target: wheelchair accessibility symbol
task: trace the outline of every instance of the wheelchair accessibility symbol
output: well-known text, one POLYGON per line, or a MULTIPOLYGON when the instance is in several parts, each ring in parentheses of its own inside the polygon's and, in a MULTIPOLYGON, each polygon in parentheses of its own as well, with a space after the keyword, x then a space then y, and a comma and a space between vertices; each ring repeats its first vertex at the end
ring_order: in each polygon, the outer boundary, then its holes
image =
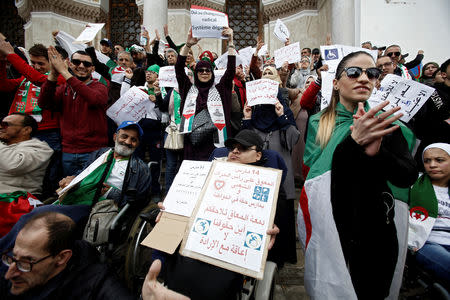
POLYGON ((337 49, 325 49, 325 56, 326 60, 334 60, 339 58, 338 51, 337 49))
POLYGON ((195 222, 193 229, 193 231, 203 235, 206 235, 208 232, 210 225, 211 221, 206 219, 198 218, 195 222))
POLYGON ((270 188, 258 186, 255 186, 252 198, 259 201, 266 202, 268 201, 269 196, 270 188))
POLYGON ((246 247, 255 250, 260 250, 262 242, 263 236, 260 234, 252 232, 247 232, 246 239, 244 245, 246 247))

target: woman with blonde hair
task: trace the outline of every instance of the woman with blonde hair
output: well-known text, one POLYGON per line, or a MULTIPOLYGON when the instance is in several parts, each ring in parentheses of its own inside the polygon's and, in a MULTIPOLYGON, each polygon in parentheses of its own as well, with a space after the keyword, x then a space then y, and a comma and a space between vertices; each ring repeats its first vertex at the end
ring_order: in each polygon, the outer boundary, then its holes
POLYGON ((395 191, 387 182, 403 188, 409 187, 417 177, 416 165, 409 151, 412 146, 413 135, 410 130, 397 121, 403 114, 393 115, 399 108, 380 111, 389 104, 386 101, 370 109, 367 101, 380 74, 372 57, 365 52, 355 52, 344 57, 338 65, 333 83, 333 92, 330 105, 319 113, 311 117, 309 122, 304 162, 310 169, 301 194, 298 220, 299 232, 305 251, 305 286, 311 298, 339 299, 383 299, 389 295, 399 250, 394 219, 395 191))

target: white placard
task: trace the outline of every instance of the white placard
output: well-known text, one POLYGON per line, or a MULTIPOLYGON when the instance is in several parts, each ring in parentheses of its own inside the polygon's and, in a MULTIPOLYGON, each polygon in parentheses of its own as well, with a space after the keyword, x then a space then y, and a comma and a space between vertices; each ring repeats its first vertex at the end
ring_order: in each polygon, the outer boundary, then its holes
POLYGON ((275 62, 276 68, 280 68, 285 61, 286 61, 290 64, 292 63, 299 62, 301 59, 300 45, 299 42, 297 42, 281 48, 274 51, 275 62))
POLYGON ((258 52, 258 56, 264 56, 268 54, 269 54, 268 49, 268 45, 266 44, 264 44, 260 49, 258 52))
POLYGON ((385 107, 384 110, 388 110, 398 106, 402 108, 396 113, 403 113, 403 117, 399 119, 407 123, 412 118, 430 97, 436 89, 420 83, 413 80, 405 79, 400 76, 392 74, 387 74, 380 84, 379 95, 379 101, 381 102, 387 100, 391 103, 385 107))
POLYGON ((148 93, 138 87, 133 86, 114 103, 107 111, 107 115, 118 125, 125 121, 133 121, 137 122, 147 115, 147 117, 153 119, 158 119, 154 110, 155 104, 149 100, 149 96, 148 93))
POLYGON ((226 70, 227 69, 220 69, 218 70, 214 70, 214 84, 217 85, 220 81, 224 74, 226 70))
POLYGON ((162 67, 160 68, 158 78, 159 82, 159 86, 164 87, 171 87, 178 88, 178 84, 175 71, 175 67, 173 66, 165 66, 167 67, 162 67))
POLYGON ((328 65, 330 72, 335 72, 338 65, 342 58, 351 53, 359 51, 363 51, 369 53, 373 58, 376 63, 378 55, 378 50, 371 50, 363 48, 336 44, 337 45, 324 45, 320 46, 321 55, 323 60, 322 63, 328 65))
POLYGON ((277 98, 279 83, 275 81, 268 79, 253 80, 255 81, 246 82, 246 97, 248 106, 252 106, 260 104, 275 104, 278 100, 277 98))
POLYGON ((333 72, 321 71, 321 110, 327 107, 331 101, 331 97, 333 89, 333 81, 335 77, 335 73, 333 72))
POLYGON ((106 23, 88 23, 83 31, 74 42, 75 43, 86 43, 92 41, 100 30, 102 29, 105 24, 106 23))
MULTIPOLYGON (((227 68, 228 60, 228 52, 226 52, 215 60, 214 63, 218 69, 225 69, 227 68)), ((236 66, 243 64, 241 57, 238 55, 236 55, 236 66)))
POLYGON ((277 19, 276 24, 274 28, 274 33, 277 38, 282 42, 285 43, 290 36, 290 33, 288 29, 284 23, 279 19, 277 19))
POLYGON ((113 150, 109 150, 104 153, 99 157, 85 169, 70 182, 66 187, 61 190, 58 191, 59 198, 60 197, 64 195, 77 184, 80 182, 85 178, 98 167, 103 163, 106 161, 107 155, 113 150))
POLYGON ((210 8, 193 5, 192 4, 190 12, 192 28, 192 33, 193 37, 200 38, 213 38, 228 39, 222 36, 223 27, 228 27, 228 16, 224 13, 210 8))
POLYGON ((252 57, 256 49, 249 46, 243 49, 239 50, 239 56, 242 62, 242 64, 245 68, 245 66, 250 66, 251 60, 252 57))
POLYGON ((259 168, 243 164, 230 163, 216 161, 211 173, 203 194, 202 200, 191 218, 192 222, 184 249, 182 253, 184 256, 186 250, 229 263, 235 266, 257 272, 261 271, 264 261, 264 253, 266 249, 268 236, 266 232, 271 224, 271 217, 272 209, 275 204, 278 176, 282 175, 279 170, 264 168, 259 168))
POLYGON ((201 161, 183 160, 183 161, 166 197, 163 204, 166 212, 172 213, 185 216, 190 217, 199 197, 207 176, 211 167, 212 162, 206 161, 201 161))

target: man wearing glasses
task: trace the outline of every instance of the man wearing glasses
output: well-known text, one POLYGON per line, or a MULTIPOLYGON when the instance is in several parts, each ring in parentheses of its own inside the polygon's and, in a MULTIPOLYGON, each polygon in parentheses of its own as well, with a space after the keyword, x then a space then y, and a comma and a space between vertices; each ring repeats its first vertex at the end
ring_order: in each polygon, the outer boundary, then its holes
POLYGON ((108 88, 97 80, 92 78, 91 74, 95 69, 90 56, 84 50, 73 53, 68 67, 54 47, 50 46, 48 52, 51 69, 49 76, 42 86, 38 101, 39 107, 62 113, 60 123, 62 139, 62 146, 63 176, 78 174, 82 171, 84 164, 88 161, 90 153, 103 147, 107 146, 108 139, 107 132, 106 113, 108 98, 108 88), (57 87, 56 82, 60 74, 67 82, 57 87))
POLYGON ((414 76, 405 66, 400 63, 401 57, 401 50, 400 46, 396 45, 391 45, 385 50, 384 55, 389 57, 393 63, 394 65, 394 74, 400 76, 401 76, 406 79, 412 79, 415 77, 414 76))
POLYGON ((31 217, 18 234, 13 248, 2 252, 2 261, 4 265, 0 282, 0 294, 3 299, 124 299, 135 299, 125 287, 119 282, 106 265, 100 263, 94 248, 85 241, 75 241, 76 225, 72 219, 65 215, 54 212, 44 212, 31 217), (6 274, 4 271, 7 266, 6 274))

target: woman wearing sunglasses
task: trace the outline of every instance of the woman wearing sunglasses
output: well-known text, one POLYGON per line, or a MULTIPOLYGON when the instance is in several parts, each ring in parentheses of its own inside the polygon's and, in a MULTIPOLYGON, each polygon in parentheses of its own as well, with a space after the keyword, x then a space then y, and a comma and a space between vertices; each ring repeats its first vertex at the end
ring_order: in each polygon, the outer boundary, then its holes
POLYGON ((228 38, 228 62, 226 71, 217 85, 214 85, 214 75, 211 63, 207 61, 200 61, 195 65, 194 74, 194 83, 191 82, 185 72, 185 64, 187 56, 191 47, 196 44, 200 40, 192 36, 192 29, 189 30, 187 41, 185 45, 181 50, 176 63, 175 68, 176 75, 179 87, 179 92, 181 99, 180 107, 181 117, 180 132, 185 133, 184 144, 184 159, 199 160, 207 160, 215 147, 223 147, 224 143, 227 138, 227 130, 231 129, 230 119, 231 111, 232 84, 235 73, 236 56, 233 41, 233 30, 225 26, 222 35, 228 38))
POLYGON ((399 250, 394 220, 395 199, 399 195, 392 193, 398 189, 390 188, 389 183, 402 188, 409 187, 417 177, 416 165, 409 152, 407 137, 412 137, 411 131, 397 121, 403 114, 394 115, 398 108, 381 111, 389 102, 384 102, 370 109, 367 103, 380 73, 372 57, 365 52, 355 52, 344 57, 337 67, 331 102, 328 107, 310 118, 304 160, 306 166, 310 168, 300 199, 300 206, 298 220, 300 237, 305 248, 305 285, 311 297, 334 299, 383 299, 389 295, 399 250))

